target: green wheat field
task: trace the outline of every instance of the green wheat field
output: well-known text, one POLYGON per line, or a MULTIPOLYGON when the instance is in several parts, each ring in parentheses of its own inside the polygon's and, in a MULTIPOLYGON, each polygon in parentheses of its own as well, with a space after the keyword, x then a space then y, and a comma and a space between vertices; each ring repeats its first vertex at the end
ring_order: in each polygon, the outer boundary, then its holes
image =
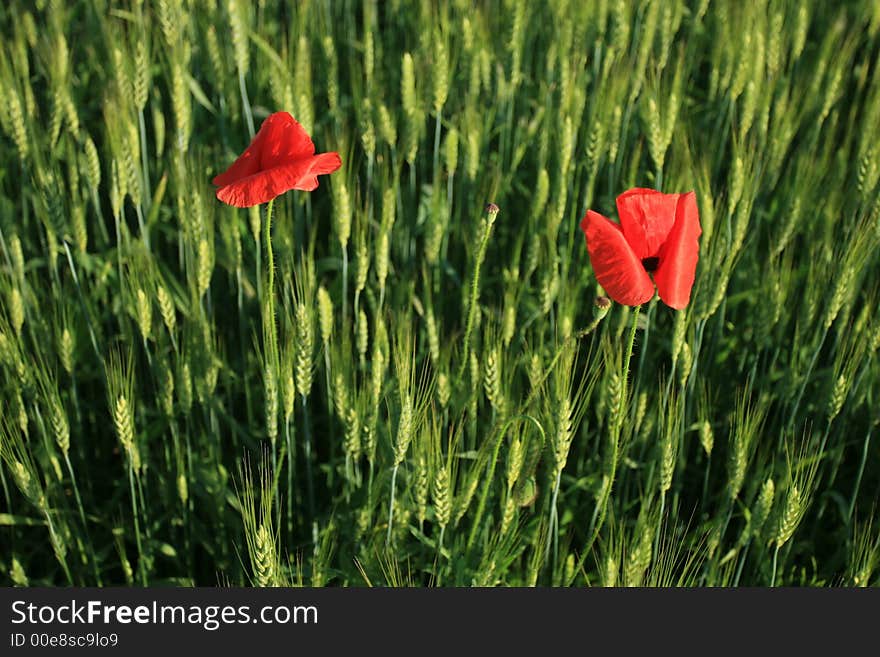
POLYGON ((0 14, 0 585, 459 586, 863 586, 880 584, 880 183, 880 3, 777 0, 331 1, 219 0, 9 0, 0 14), (603 300, 578 223, 589 208, 616 220, 615 197, 632 186, 696 194, 702 226, 699 263, 689 306, 676 312, 655 298, 637 310, 603 300), (217 201, 211 179, 231 165, 269 114, 284 110, 301 122, 320 152, 339 152, 344 165, 311 192, 291 191, 276 199, 269 229, 265 205, 241 210, 217 201))

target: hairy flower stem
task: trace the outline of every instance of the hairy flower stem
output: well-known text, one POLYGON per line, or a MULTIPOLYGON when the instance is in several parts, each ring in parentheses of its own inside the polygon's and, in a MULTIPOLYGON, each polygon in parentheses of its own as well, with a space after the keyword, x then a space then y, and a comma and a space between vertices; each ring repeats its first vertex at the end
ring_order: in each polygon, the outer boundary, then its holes
MULTIPOLYGON (((275 298, 274 283, 275 275, 274 254, 272 244, 272 218, 274 206, 274 198, 267 203, 264 229, 265 233, 264 238, 267 257, 267 285, 263 304, 265 313, 264 320, 267 339, 263 349, 265 356, 275 362, 275 355, 277 351, 277 329, 275 317, 275 298)), ((271 437, 271 458, 273 474, 277 477, 279 470, 277 459, 276 443, 274 433, 271 437)), ((272 377, 277 376, 277 368, 273 366, 265 375, 272 377)), ((280 500, 276 499, 276 505, 280 504, 280 500)), ((275 421, 273 417, 272 421, 273 425, 275 421)), ((276 506, 276 512, 280 510, 276 506)))
POLYGON ((267 320, 269 323, 269 334, 273 348, 277 343, 274 307, 274 256, 271 241, 271 227, 274 199, 269 201, 266 212, 265 227, 265 244, 267 255, 268 283, 267 295, 265 300, 267 320))
MULTIPOLYGON (((267 255, 267 289, 265 290, 264 309, 265 314, 264 321, 266 328, 266 344, 264 344, 264 354, 274 362, 277 349, 277 327, 275 321, 275 310, 274 275, 275 277, 274 258, 271 237, 271 227, 274 199, 268 202, 264 226, 265 234, 264 238, 267 255)), ((273 473, 277 475, 278 469, 275 439, 272 435, 271 456, 273 473)), ((274 366, 265 374, 271 377, 278 376, 274 366)))
POLYGON ((261 242, 259 235, 255 233, 254 235, 256 250, 256 277, 257 299, 263 299, 262 284, 262 273, 261 269, 262 265, 261 263, 262 259, 261 242))
POLYGON ((483 235, 478 250, 471 282, 471 293, 469 301, 462 356, 456 380, 461 381, 468 362, 470 341, 476 314, 479 295, 479 282, 480 270, 485 257, 491 230, 497 215, 497 207, 493 207, 488 210, 486 219, 483 223, 484 228, 483 235))

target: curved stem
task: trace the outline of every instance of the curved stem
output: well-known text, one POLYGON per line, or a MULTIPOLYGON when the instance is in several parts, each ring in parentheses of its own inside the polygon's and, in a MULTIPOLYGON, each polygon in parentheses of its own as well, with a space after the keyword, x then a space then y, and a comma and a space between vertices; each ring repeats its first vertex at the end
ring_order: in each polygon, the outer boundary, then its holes
POLYGON ((567 348, 574 346, 577 342, 593 332, 607 313, 607 309, 599 312, 591 323, 585 328, 570 336, 559 346, 550 363, 544 372, 539 382, 534 386, 521 410, 524 411, 530 404, 554 369, 556 364, 567 348))

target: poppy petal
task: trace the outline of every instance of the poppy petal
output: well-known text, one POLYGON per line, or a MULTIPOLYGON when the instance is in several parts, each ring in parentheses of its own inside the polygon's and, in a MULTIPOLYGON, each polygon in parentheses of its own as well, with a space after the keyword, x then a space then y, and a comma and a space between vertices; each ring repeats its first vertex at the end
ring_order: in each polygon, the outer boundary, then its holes
POLYGON ((588 210, 581 223, 594 272, 599 283, 613 300, 624 305, 635 306, 646 302, 652 298, 654 293, 654 285, 635 253, 627 242, 621 227, 598 213, 588 210))
POLYGON ((253 175, 260 171, 261 151, 265 142, 266 133, 262 126, 244 152, 234 161, 226 171, 214 177, 212 183, 216 186, 224 186, 246 177, 253 175))
POLYGON ((329 173, 341 167, 341 161, 337 153, 325 153, 259 172, 251 176, 236 181, 217 190, 217 198, 223 202, 236 207, 249 207, 267 202, 288 191, 294 189, 305 191, 312 191, 318 186, 317 175, 329 173))
POLYGON ((675 309, 682 309, 689 303, 691 290, 693 286, 699 253, 698 237, 702 234, 695 193, 689 192, 679 195, 675 216, 675 222, 659 257, 659 264, 654 276, 660 298, 669 306, 675 309))
POLYGON ((319 175, 333 173, 341 167, 341 159, 338 153, 334 152, 322 153, 313 156, 310 170, 312 174, 319 175))
POLYGON ((313 191, 318 185, 317 175, 332 173, 340 168, 341 164, 341 159, 338 153, 331 152, 329 153, 323 153, 313 156, 312 160, 312 164, 308 175, 304 177, 295 188, 303 191, 313 191))
POLYGON ((261 132, 265 130, 266 134, 265 145, 261 152, 260 169, 268 169, 291 163, 295 160, 300 160, 314 155, 315 147, 310 137, 301 124, 287 112, 276 112, 268 117, 261 127, 261 132))
POLYGON ((628 243, 629 243, 639 260, 653 257, 657 257, 674 224, 678 194, 666 194, 650 189, 632 188, 617 197, 617 206, 621 227, 628 243))

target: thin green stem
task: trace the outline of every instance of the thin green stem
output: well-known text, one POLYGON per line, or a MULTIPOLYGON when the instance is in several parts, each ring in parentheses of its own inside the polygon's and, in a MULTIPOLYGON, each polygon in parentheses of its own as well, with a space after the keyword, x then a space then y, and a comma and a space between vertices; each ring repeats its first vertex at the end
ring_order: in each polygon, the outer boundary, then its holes
POLYGON ((657 303, 657 295, 650 301, 648 308, 646 325, 645 327, 639 356, 637 369, 635 370, 633 387, 632 388, 634 397, 638 395, 642 373, 644 368, 644 364, 647 352, 647 347, 650 336, 650 331, 653 323, 653 319, 657 303))
POLYGON ((148 585, 145 567, 145 558, 143 550, 137 504, 137 497, 135 488, 134 469, 130 461, 129 464, 129 479, 131 500, 136 543, 138 554, 138 569, 143 587, 148 585))
POLYGON ((90 559, 92 563, 95 579, 97 586, 102 586, 102 582, 97 562, 97 558, 88 528, 88 526, 80 493, 69 456, 69 454, 66 450, 63 454, 66 466, 70 477, 75 499, 84 531, 86 542, 88 546, 90 559))
POLYGON ((434 140, 433 161, 433 178, 435 182, 438 180, 439 158, 440 136, 441 132, 442 110, 439 110, 436 115, 434 140))
POLYGON ((774 550, 772 563, 772 567, 770 587, 775 587, 777 568, 778 555, 780 547, 778 543, 777 543, 774 550))
POLYGON ((558 511, 557 507, 558 497, 561 481, 561 469, 557 468, 551 501, 550 516, 550 521, 547 538, 548 543, 545 556, 545 561, 549 556, 552 540, 553 564, 553 572, 555 572, 558 554, 558 511))
POLYGON ((150 244, 149 231, 145 221, 142 207, 139 202, 135 207, 140 232, 147 251, 148 253, 150 250, 150 244))
POLYGON ((303 409, 304 435, 304 456, 306 463, 307 492, 308 508, 311 520, 314 520, 315 512, 315 496, 314 483, 312 469, 312 442, 308 406, 308 396, 302 395, 303 409))
POLYGON ((392 472, 391 487, 390 499, 389 504, 388 525, 386 539, 386 548, 391 546, 393 522, 393 516, 396 487, 396 479, 399 466, 399 463, 394 465, 392 472))
MULTIPOLYGON (((342 288, 343 292, 342 297, 342 324, 343 330, 346 330, 347 322, 348 268, 348 260, 347 245, 341 245, 342 255, 342 288)), ((355 316, 353 321, 357 322, 357 317, 355 316)))
POLYGON ((791 429, 792 426, 810 376, 817 361, 818 357, 828 333, 827 327, 823 331, 818 345, 814 351, 806 372, 802 377, 802 381, 800 386, 787 422, 786 423, 786 430, 791 429))
POLYGON ((249 132, 249 136, 252 140, 255 134, 254 124, 251 107, 248 96, 245 79, 244 72, 239 69, 238 76, 239 84, 243 107, 249 132))
POLYGON ((148 161, 146 133, 146 129, 143 109, 139 108, 138 113, 140 140, 140 147, 142 170, 143 181, 145 193, 145 204, 147 212, 149 213, 152 200, 152 192, 149 178, 148 161))
POLYGON ((293 476, 295 465, 295 455, 293 449, 293 444, 290 426, 290 418, 285 418, 285 438, 287 449, 287 521, 288 535, 292 538, 294 527, 294 499, 293 476))
POLYGON ((855 482, 848 507, 847 519, 851 520, 854 512, 858 491, 860 487, 867 459, 871 436, 873 429, 869 429, 868 433, 866 434, 863 446, 861 458, 855 482))
POLYGON ((88 330, 92 346, 100 361, 104 359, 98 347, 96 338, 92 323, 92 319, 82 291, 73 258, 68 244, 66 240, 61 240, 64 246, 67 259, 69 264, 76 289, 79 302, 82 309, 88 330))

